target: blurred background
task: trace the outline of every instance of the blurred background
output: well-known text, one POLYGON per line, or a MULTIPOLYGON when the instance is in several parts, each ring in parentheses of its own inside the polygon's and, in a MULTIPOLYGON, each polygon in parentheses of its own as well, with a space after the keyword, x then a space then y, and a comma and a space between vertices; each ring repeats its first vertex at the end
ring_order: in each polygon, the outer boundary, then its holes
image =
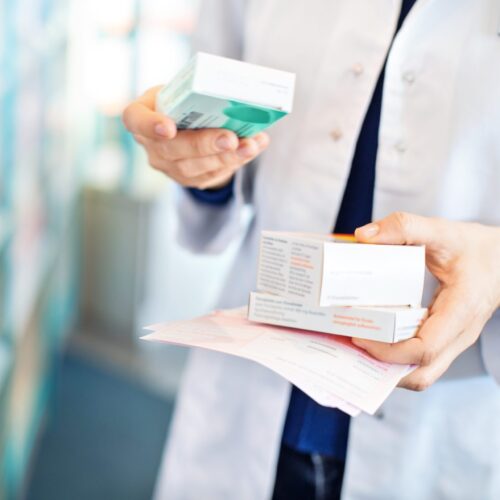
POLYGON ((167 82, 190 56, 190 36, 196 23, 197 0, 0 0, 0 498, 48 500, 150 499, 186 354, 181 348, 152 345, 140 341, 141 328, 150 323, 194 316, 212 308, 235 248, 218 257, 198 257, 185 252, 175 242, 176 223, 174 209, 175 190, 165 177, 149 168, 144 155, 124 129, 119 116, 128 101, 151 86, 167 82))

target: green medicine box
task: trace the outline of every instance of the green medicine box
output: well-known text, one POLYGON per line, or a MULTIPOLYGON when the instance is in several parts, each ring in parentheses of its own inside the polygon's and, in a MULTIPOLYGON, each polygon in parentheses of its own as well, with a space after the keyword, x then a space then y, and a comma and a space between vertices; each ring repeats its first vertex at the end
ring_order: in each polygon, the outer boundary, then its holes
POLYGON ((295 78, 295 74, 201 52, 196 54, 184 69, 168 84, 160 90, 157 96, 156 109, 173 119, 179 129, 224 128, 234 131, 239 137, 250 137, 267 128, 292 111, 295 78))

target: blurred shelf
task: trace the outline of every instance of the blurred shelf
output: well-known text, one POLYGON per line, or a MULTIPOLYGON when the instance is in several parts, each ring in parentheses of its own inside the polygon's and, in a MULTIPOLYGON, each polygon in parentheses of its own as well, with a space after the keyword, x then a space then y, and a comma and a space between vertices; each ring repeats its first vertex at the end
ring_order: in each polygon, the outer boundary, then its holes
POLYGON ((30 48, 30 50, 20 55, 15 67, 3 68, 0 65, 0 73, 2 77, 0 80, 0 98, 19 86, 21 83, 28 82, 36 77, 41 68, 46 61, 56 57, 57 53, 66 50, 66 42, 63 38, 53 39, 52 44, 47 44, 43 46, 35 46, 30 48))
POLYGON ((74 3, 60 0, 0 0, 0 297, 0 496, 1 500, 18 498, 42 418, 46 411, 57 353, 63 342, 60 332, 68 330, 71 311, 67 310, 77 284, 74 268, 77 257, 74 232, 79 177, 66 174, 76 170, 76 154, 66 155, 64 148, 68 140, 67 62, 68 50, 68 12, 74 3))
MULTIPOLYGON (((58 56, 67 48, 67 24, 66 15, 62 12, 57 11, 41 22, 35 30, 27 29, 12 36, 12 26, 6 32, 4 43, 9 45, 13 43, 23 49, 17 49, 15 58, 6 48, 0 55, 0 98, 21 83, 28 81, 32 78, 35 71, 47 60, 58 56)), ((3 28, 0 18, 0 35, 3 28)), ((7 15, 13 15, 12 11, 7 15)))
MULTIPOLYGON (((127 100, 137 93, 138 79, 161 81, 165 75, 157 76, 157 59, 147 59, 152 49, 135 35, 145 29, 163 33, 171 49, 168 55, 181 60, 187 55, 186 36, 193 28, 192 0, 177 0, 165 7, 151 0, 150 25, 139 14, 144 5, 137 0, 130 0, 134 7, 130 25, 118 23, 123 2, 116 0, 112 6, 98 1, 84 2, 60 0, 0 0, 0 368, 0 500, 18 498, 40 426, 49 403, 56 360, 77 312, 79 296, 79 259, 82 247, 79 235, 79 205, 84 173, 94 163, 109 171, 111 158, 121 168, 118 183, 121 191, 146 204, 157 194, 154 189, 167 182, 159 174, 149 182, 139 182, 138 165, 145 162, 117 117, 106 121, 98 111, 107 105, 127 100), (121 61, 103 49, 113 36, 124 40, 117 50, 123 57, 123 68, 116 65, 121 61), (104 37, 95 21, 107 10, 112 28, 104 37), (114 156, 103 154, 100 162, 94 157, 103 147, 112 146, 114 156), (111 91, 98 94, 105 81, 111 91), (102 73, 109 68, 114 79, 102 73), (140 68, 136 65, 139 59, 146 61, 140 68), (158 7, 163 14, 156 15, 158 7)), ((160 375, 166 359, 152 360, 156 353, 141 353, 134 357, 133 374, 141 373, 143 381, 151 385, 160 375), (144 364, 157 369, 140 372, 144 364)), ((156 387, 160 391, 172 391, 179 381, 174 380, 156 387)), ((117 356, 113 345, 105 353, 114 352, 117 362, 127 362, 127 353, 117 356)), ((184 359, 175 352, 175 360, 181 368, 184 359)), ((125 220, 125 227, 129 228, 130 220, 125 220)))
MULTIPOLYGON (((12 367, 12 353, 10 347, 5 339, 0 339, 0 403, 2 403, 4 399, 7 387, 7 384, 12 367)), ((2 419, 0 418, 0 424, 2 419)), ((1 411, 1 404, 0 409, 1 411)))
POLYGON ((13 233, 13 226, 11 218, 6 212, 0 210, 0 252, 2 252, 7 244, 11 238, 13 233))
MULTIPOLYGON (((15 341, 18 342, 20 337, 27 331, 32 312, 34 311, 46 284, 49 280, 61 251, 61 244, 65 239, 64 237, 70 230, 73 220, 73 214, 70 213, 63 224, 60 233, 57 237, 46 233, 38 243, 33 259, 25 259, 30 261, 31 266, 23 265, 21 269, 13 269, 13 273, 16 277, 16 285, 24 287, 15 294, 15 304, 13 308, 12 329, 16 336, 15 341)), ((76 205, 71 209, 71 205, 66 207, 69 211, 76 210, 76 205)))

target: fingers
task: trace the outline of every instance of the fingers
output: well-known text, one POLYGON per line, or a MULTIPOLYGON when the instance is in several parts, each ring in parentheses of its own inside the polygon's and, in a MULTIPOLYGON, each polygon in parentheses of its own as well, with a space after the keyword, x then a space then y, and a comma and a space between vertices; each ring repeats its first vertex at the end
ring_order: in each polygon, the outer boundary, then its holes
POLYGON ((269 145, 269 137, 263 132, 251 138, 239 139, 233 131, 222 129, 178 130, 172 119, 155 111, 155 101, 159 86, 151 89, 127 107, 123 114, 123 121, 128 130, 132 132, 135 140, 145 148, 150 164, 184 186, 197 187, 202 189, 223 184, 232 176, 237 169, 252 160, 269 145))
POLYGON ((463 313, 462 303, 459 299, 460 294, 451 289, 443 289, 439 295, 429 315, 414 338, 394 344, 390 344, 362 339, 353 339, 354 344, 364 349, 375 358, 385 362, 405 364, 415 364, 421 366, 429 366, 464 331, 467 321, 463 313))
POLYGON ((421 329, 418 336, 408 340, 392 344, 361 339, 354 339, 352 340, 355 345, 362 348, 375 358, 381 361, 392 363, 405 364, 413 364, 421 366, 427 366, 432 363, 441 352, 447 347, 451 340, 456 336, 457 332, 449 325, 445 316, 440 314, 434 314, 429 317, 424 324, 421 329))
POLYGON ((234 152, 228 152, 200 158, 192 158, 181 160, 175 162, 176 167, 183 176, 187 178, 192 178, 195 182, 199 176, 216 171, 220 171, 226 169, 236 169, 240 166, 252 160, 256 155, 260 153, 260 149, 253 140, 249 145, 244 144, 234 152))
POLYGON ((393 244, 422 245, 427 245, 431 246, 436 245, 442 246, 444 238, 448 231, 448 225, 444 224, 440 219, 424 217, 404 212, 395 212, 383 219, 356 229, 355 234, 357 240, 366 243, 393 244))
POLYGON ((187 187, 192 187, 203 190, 206 189, 219 188, 227 184, 234 175, 238 168, 223 168, 216 170, 211 171, 201 175, 195 178, 189 178, 184 185, 187 187))
POLYGON ((202 158, 229 152, 233 152, 237 155, 228 156, 227 158, 233 158, 237 161, 241 162, 254 157, 265 149, 269 143, 269 139, 266 133, 259 134, 252 138, 240 139, 232 131, 221 129, 204 129, 202 130, 189 130, 179 131, 176 137, 164 145, 165 156, 174 161, 192 158, 202 158))
POLYGON ((402 379, 398 385, 403 388, 418 391, 425 390, 444 374, 454 360, 464 351, 476 342, 485 323, 485 317, 473 306, 464 308, 464 302, 459 298, 464 296, 460 290, 452 288, 441 290, 432 308, 431 314, 425 322, 415 338, 396 344, 386 344, 358 339, 353 339, 354 344, 364 349, 375 358, 386 362, 419 365, 416 370, 402 379))
POLYGON ((152 139, 158 139, 163 138, 170 139, 175 137, 177 131, 175 123, 168 117, 155 111, 155 97, 159 87, 154 87, 146 92, 146 93, 128 106, 123 112, 122 119, 125 126, 132 134, 152 139))
POLYGON ((257 142, 260 151, 262 151, 268 147, 270 143, 270 139, 268 134, 264 132, 261 132, 252 137, 253 140, 257 142))
POLYGON ((381 361, 418 365, 417 369, 401 381, 400 386, 421 391, 430 385, 445 372, 456 357, 476 342, 485 324, 498 305, 497 292, 493 292, 493 299, 488 299, 488 290, 499 290, 488 285, 491 281, 492 262, 496 262, 496 257, 491 257, 485 249, 495 248, 495 238, 492 243, 488 236, 483 242, 484 229, 480 226, 469 223, 453 222, 435 218, 428 218, 401 212, 397 212, 385 218, 357 229, 355 235, 359 242, 390 244, 426 244, 426 264, 431 273, 438 279, 440 285, 429 315, 414 339, 392 345, 358 339, 353 339, 353 343, 381 361))
MULTIPOLYGON (((187 187, 196 187, 200 189, 204 189, 223 184, 242 166, 251 161, 266 148, 269 142, 267 136, 241 139, 236 150, 198 158, 190 157, 178 160, 171 160, 166 153, 164 141, 153 141, 137 134, 136 140, 143 145, 148 153, 149 163, 155 168, 165 173, 178 183, 187 187)), ((185 134, 183 130, 179 135, 185 134)))
POLYGON ((239 141, 236 135, 232 132, 228 130, 214 129, 205 129, 201 130, 189 130, 179 131, 176 137, 165 144, 165 153, 172 161, 189 158, 200 158, 214 155, 228 151, 235 151, 239 145, 239 141))
POLYGON ((245 160, 249 157, 254 157, 265 149, 269 143, 269 139, 266 133, 262 133, 252 138, 240 139, 232 132, 228 130, 218 129, 205 129, 203 130, 185 130, 177 132, 176 136, 170 140, 166 141, 161 138, 156 137, 152 138, 144 134, 136 133, 134 135, 135 140, 140 144, 146 146, 153 146, 149 141, 155 141, 157 149, 161 150, 161 156, 170 161, 177 161, 186 160, 194 158, 203 158, 225 153, 226 152, 234 152, 241 160, 245 160))
POLYGON ((123 123, 128 130, 135 135, 139 135, 151 139, 172 139, 176 134, 176 127, 174 122, 166 116, 154 111, 137 101, 128 106, 125 110, 122 116, 123 123))
MULTIPOLYGON (((263 148, 253 139, 243 139, 235 151, 230 151, 203 157, 185 157, 181 159, 172 159, 171 155, 166 153, 164 146, 156 144, 152 144, 152 141, 142 136, 134 136, 139 143, 145 146, 151 153, 150 158, 150 162, 156 169, 167 171, 171 168, 175 168, 186 178, 194 178, 205 173, 224 168, 238 167, 250 161, 262 152, 263 148)), ((185 132, 180 132, 179 136, 183 134, 185 132)))
MULTIPOLYGON (((470 346, 467 336, 461 335, 445 350, 442 353, 434 362, 427 366, 419 367, 401 380, 398 384, 399 387, 415 391, 422 391, 427 389, 441 377, 448 369, 454 360, 466 349, 470 346)), ((473 331, 473 337, 477 339, 481 330, 480 326, 473 331)))

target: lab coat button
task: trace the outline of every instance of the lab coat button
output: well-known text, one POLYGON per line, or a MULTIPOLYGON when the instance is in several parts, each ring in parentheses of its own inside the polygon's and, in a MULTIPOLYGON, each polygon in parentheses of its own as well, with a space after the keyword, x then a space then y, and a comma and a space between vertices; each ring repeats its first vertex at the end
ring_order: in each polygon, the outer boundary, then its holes
POLYGON ((374 413, 374 417, 378 420, 383 420, 385 418, 385 414, 383 410, 379 409, 374 413))
POLYGON ((335 128, 330 132, 330 136, 334 141, 338 141, 342 138, 343 134, 341 129, 339 128, 335 128))
POLYGON ((403 79, 406 83, 410 85, 414 83, 416 78, 416 76, 414 72, 412 71, 407 71, 403 73, 403 79))
POLYGON ((395 144, 395 148, 399 153, 403 153, 407 150, 407 146, 406 145, 403 141, 400 141, 395 144))
POLYGON ((351 69, 353 74, 358 77, 362 75, 364 71, 364 68, 362 64, 361 63, 357 63, 353 65, 351 69))

